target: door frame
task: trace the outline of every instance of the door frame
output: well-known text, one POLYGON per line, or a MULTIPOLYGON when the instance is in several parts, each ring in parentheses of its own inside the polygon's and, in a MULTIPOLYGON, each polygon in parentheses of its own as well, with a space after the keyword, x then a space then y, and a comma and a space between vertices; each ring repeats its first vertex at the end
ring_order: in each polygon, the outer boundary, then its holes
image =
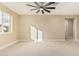
POLYGON ((65 41, 66 39, 66 27, 67 23, 66 19, 73 19, 73 39, 75 40, 68 40, 71 41, 76 41, 77 39, 77 32, 76 34, 77 30, 76 32, 77 26, 77 19, 75 18, 65 18, 65 41))

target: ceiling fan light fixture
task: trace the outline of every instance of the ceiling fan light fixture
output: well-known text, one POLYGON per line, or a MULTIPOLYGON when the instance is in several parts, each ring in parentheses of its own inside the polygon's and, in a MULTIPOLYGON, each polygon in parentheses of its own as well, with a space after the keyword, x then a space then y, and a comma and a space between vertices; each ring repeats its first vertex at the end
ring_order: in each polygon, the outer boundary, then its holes
POLYGON ((46 12, 50 13, 51 11, 48 9, 55 9, 57 8, 53 6, 51 7, 49 6, 56 3, 54 2, 48 2, 45 6, 44 3, 41 2, 41 4, 37 3, 39 2, 35 2, 33 3, 37 5, 36 6, 28 4, 26 5, 31 7, 38 8, 34 10, 37 10, 36 13, 42 12, 43 15, 45 11, 46 12))
POLYGON ((43 10, 43 8, 40 8, 40 10, 43 10))

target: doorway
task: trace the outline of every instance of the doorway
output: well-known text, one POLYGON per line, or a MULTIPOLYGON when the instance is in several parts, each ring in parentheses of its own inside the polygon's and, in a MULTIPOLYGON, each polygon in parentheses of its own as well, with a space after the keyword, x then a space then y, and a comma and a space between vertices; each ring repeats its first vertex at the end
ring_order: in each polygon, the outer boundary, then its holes
POLYGON ((66 23, 65 30, 65 40, 70 41, 74 40, 75 38, 74 32, 75 34, 74 30, 75 26, 74 28, 74 18, 66 18, 65 21, 66 22, 65 25, 66 23))

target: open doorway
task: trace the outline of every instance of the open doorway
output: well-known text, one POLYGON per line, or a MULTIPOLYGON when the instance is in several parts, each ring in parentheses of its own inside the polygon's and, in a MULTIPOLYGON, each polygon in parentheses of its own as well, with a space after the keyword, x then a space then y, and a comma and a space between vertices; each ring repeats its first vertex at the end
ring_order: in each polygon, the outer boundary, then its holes
POLYGON ((70 41, 74 41, 75 39, 75 31, 76 33, 75 29, 76 31, 75 23, 76 25, 75 20, 74 18, 66 18, 65 21, 65 40, 70 41))

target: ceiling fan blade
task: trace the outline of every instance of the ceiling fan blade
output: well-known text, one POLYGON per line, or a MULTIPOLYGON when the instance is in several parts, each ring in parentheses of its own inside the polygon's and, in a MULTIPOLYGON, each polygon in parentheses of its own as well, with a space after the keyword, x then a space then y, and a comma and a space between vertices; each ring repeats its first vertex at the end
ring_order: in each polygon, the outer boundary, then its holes
POLYGON ((39 8, 39 11, 38 9, 36 13, 37 13, 41 10, 39 8))
POLYGON ((57 7, 44 7, 47 9, 55 9, 57 7))
POLYGON ((55 3, 56 2, 50 2, 45 5, 46 6, 48 6, 55 3))
POLYGON ((31 11, 38 10, 36 9, 31 9, 31 11))
POLYGON ((48 9, 43 8, 46 12, 50 13, 52 11, 46 10, 48 9))
POLYGON ((37 2, 33 2, 38 6, 40 6, 37 2))
POLYGON ((36 6, 35 6, 27 4, 26 6, 34 7, 38 7, 36 6))
POLYGON ((42 9, 42 14, 44 14, 44 11, 42 9))

